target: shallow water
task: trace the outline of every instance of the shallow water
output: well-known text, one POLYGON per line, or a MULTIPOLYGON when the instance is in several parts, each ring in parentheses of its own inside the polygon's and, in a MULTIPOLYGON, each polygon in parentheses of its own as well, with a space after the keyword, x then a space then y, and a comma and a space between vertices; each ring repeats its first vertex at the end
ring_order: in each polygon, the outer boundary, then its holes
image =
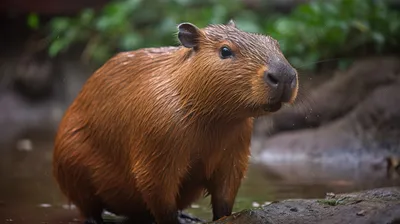
MULTIPOLYGON (((46 223, 79 223, 73 219, 77 217, 77 210, 68 208, 65 198, 60 193, 52 178, 51 171, 52 145, 51 136, 46 137, 34 140, 25 140, 18 143, 0 145, 0 223, 19 223, 23 224, 46 223)), ((400 185, 400 178, 388 178, 386 182, 372 182, 368 179, 342 180, 335 175, 336 179, 329 181, 329 178, 321 181, 308 181, 302 182, 290 177, 293 168, 285 169, 285 165, 277 169, 290 174, 286 176, 272 172, 259 166, 252 165, 239 191, 234 210, 236 211, 247 208, 255 207, 271 201, 292 198, 309 198, 324 197, 327 192, 339 193, 376 187, 400 185)), ((208 220, 212 217, 208 198, 196 202, 187 212, 208 220)), ((324 174, 329 177, 329 170, 324 174)))

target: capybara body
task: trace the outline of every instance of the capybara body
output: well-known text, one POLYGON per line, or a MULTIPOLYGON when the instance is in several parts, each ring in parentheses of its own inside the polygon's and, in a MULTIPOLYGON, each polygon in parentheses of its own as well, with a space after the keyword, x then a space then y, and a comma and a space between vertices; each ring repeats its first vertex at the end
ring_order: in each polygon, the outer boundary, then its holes
POLYGON ((236 195, 248 165, 253 117, 266 115, 279 109, 284 102, 292 103, 296 97, 298 87, 297 74, 281 53, 277 42, 272 37, 240 31, 231 20, 227 25, 210 25, 201 30, 191 23, 183 23, 178 26, 178 38, 182 46, 140 49, 135 51, 120 53, 109 60, 89 78, 61 121, 56 138, 53 165, 54 174, 62 192, 77 206, 83 218, 94 223, 102 223, 101 215, 103 210, 128 217, 136 223, 155 223, 163 224, 178 223, 178 211, 186 208, 203 194, 210 194, 214 220, 231 214, 236 195))

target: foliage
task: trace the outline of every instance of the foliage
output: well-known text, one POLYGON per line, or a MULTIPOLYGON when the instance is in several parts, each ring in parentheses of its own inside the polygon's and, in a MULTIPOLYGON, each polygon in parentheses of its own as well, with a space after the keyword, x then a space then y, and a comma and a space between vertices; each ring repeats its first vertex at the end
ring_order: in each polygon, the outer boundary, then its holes
POLYGON ((30 13, 28 16, 27 21, 29 27, 33 29, 37 29, 39 26, 39 19, 38 15, 34 13, 30 13))
POLYGON ((123 51, 152 46, 173 45, 177 44, 174 34, 177 24, 184 21, 189 21, 194 23, 199 26, 204 26, 210 23, 226 23, 234 14, 236 20, 253 31, 261 31, 256 28, 252 28, 251 24, 258 24, 254 20, 254 16, 248 10, 242 10, 241 0, 226 0, 218 1, 208 0, 200 2, 193 0, 157 0, 153 1, 135 0, 116 0, 105 6, 98 14, 91 9, 84 10, 79 16, 72 18, 56 18, 51 21, 50 28, 50 33, 52 40, 49 50, 49 54, 53 56, 64 50, 72 44, 76 42, 83 42, 87 43, 84 53, 84 57, 100 63, 107 59, 116 51, 123 51))
POLYGON ((374 53, 379 53, 386 49, 400 46, 400 16, 399 12, 390 10, 383 1, 365 0, 333 0, 331 1, 316 1, 299 6, 288 17, 281 17, 269 24, 265 30, 269 34, 279 40, 282 50, 294 65, 312 68, 317 60, 329 59, 337 57, 351 56, 356 55, 360 47, 371 45, 374 49, 374 53))
MULTIPOLYGON (((279 41, 283 52, 294 66, 313 69, 316 61, 330 58, 353 55, 361 46, 372 45, 376 53, 399 46, 400 34, 400 17, 398 12, 390 10, 384 2, 372 0, 334 0, 328 1, 320 0, 301 5, 294 10, 288 15, 275 15, 268 12, 268 4, 256 10, 245 7, 242 0, 224 0, 220 1, 212 0, 199 1, 191 0, 156 0, 152 1, 136 0, 114 0, 97 13, 91 9, 85 9, 76 17, 64 17, 54 18, 50 23, 49 37, 50 35, 49 55, 54 56, 67 49, 72 45, 78 43, 84 43, 86 47, 83 52, 83 57, 89 62, 102 63, 118 51, 134 50, 138 48, 177 44, 176 38, 173 34, 176 30, 176 24, 187 20, 201 27, 211 23, 225 23, 233 17, 239 28, 251 32, 258 32, 270 35, 279 41)), ((36 24, 32 18, 30 24, 36 24)))

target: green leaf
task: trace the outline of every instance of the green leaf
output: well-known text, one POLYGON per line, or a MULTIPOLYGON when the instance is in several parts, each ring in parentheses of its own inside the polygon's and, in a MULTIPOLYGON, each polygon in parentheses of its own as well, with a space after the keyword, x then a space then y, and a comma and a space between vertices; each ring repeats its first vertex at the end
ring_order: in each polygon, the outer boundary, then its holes
MULTIPOLYGON (((176 24, 187 20, 202 28, 210 23, 225 23, 230 19, 234 19, 239 28, 249 32, 263 33, 271 36, 280 42, 282 51, 292 64, 304 66, 319 60, 337 55, 352 56, 357 48, 370 44, 375 53, 385 50, 398 49, 400 34, 400 12, 389 8, 386 1, 362 0, 316 0, 301 4, 288 14, 279 14, 272 11, 267 3, 260 3, 259 8, 249 8, 240 0, 157 0, 153 1, 135 0, 114 0, 105 5, 103 9, 97 12, 92 9, 84 9, 78 16, 66 17, 56 17, 51 20, 49 36, 52 41, 49 47, 49 54, 54 55, 74 44, 86 44, 90 41, 90 48, 87 53, 90 60, 100 63, 118 50, 129 50, 135 48, 160 46, 172 44, 176 44, 176 24)), ((31 13, 26 20, 31 29, 39 26, 39 20, 36 14, 31 13)), ((310 70, 314 66, 305 66, 310 70)))
POLYGON ((50 46, 48 52, 49 50, 49 55, 52 57, 56 56, 61 51, 65 48, 67 44, 66 43, 63 39, 57 39, 53 41, 50 46))
POLYGON ((172 33, 170 32, 175 32, 176 26, 178 22, 173 18, 171 17, 167 17, 160 23, 160 27, 159 25, 158 29, 160 33, 169 35, 172 33))
POLYGON ((137 34, 133 32, 131 32, 123 36, 122 37, 122 38, 120 46, 123 50, 132 50, 138 46, 141 41, 141 37, 137 34))
POLYGON ((223 5, 217 4, 212 8, 212 16, 211 23, 217 24, 220 23, 225 23, 225 21, 224 21, 227 14, 227 10, 226 9, 223 5))
POLYGON ((62 32, 67 29, 72 25, 70 21, 72 21, 71 20, 67 18, 59 17, 60 18, 55 18, 52 20, 51 21, 51 26, 52 30, 58 32, 62 32))
POLYGON ((31 13, 28 15, 27 22, 29 27, 33 29, 37 29, 39 26, 39 18, 37 14, 35 13, 31 13))
POLYGON ((95 15, 94 11, 92 10, 94 9, 86 9, 81 13, 80 18, 80 23, 83 25, 89 25, 93 19, 95 15))
POLYGON ((296 25, 298 26, 301 24, 294 24, 296 23, 288 19, 282 19, 284 18, 280 19, 275 23, 275 28, 278 33, 279 33, 283 36, 288 35, 292 35, 296 29, 296 25))
POLYGON ((89 52, 91 57, 96 61, 103 61, 107 60, 110 54, 110 49, 106 46, 98 45, 97 47, 92 50, 94 51, 89 52))
POLYGON ((378 32, 373 32, 372 35, 373 40, 380 45, 384 43, 385 42, 385 38, 384 35, 378 32))
POLYGON ((359 20, 356 20, 352 21, 353 28, 354 27, 359 30, 359 31, 364 32, 368 31, 369 29, 368 25, 359 20))
POLYGON ((144 1, 142 0, 127 0, 125 6, 125 8, 129 10, 133 10, 139 8, 140 4, 144 1))

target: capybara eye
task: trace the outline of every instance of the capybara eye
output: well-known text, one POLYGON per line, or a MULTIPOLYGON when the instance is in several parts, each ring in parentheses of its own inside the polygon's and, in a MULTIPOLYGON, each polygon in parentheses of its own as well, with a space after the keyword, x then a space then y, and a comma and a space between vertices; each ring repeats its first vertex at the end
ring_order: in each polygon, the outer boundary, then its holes
POLYGON ((232 51, 226 46, 223 46, 220 50, 220 56, 223 60, 224 59, 234 56, 233 55, 232 51))

